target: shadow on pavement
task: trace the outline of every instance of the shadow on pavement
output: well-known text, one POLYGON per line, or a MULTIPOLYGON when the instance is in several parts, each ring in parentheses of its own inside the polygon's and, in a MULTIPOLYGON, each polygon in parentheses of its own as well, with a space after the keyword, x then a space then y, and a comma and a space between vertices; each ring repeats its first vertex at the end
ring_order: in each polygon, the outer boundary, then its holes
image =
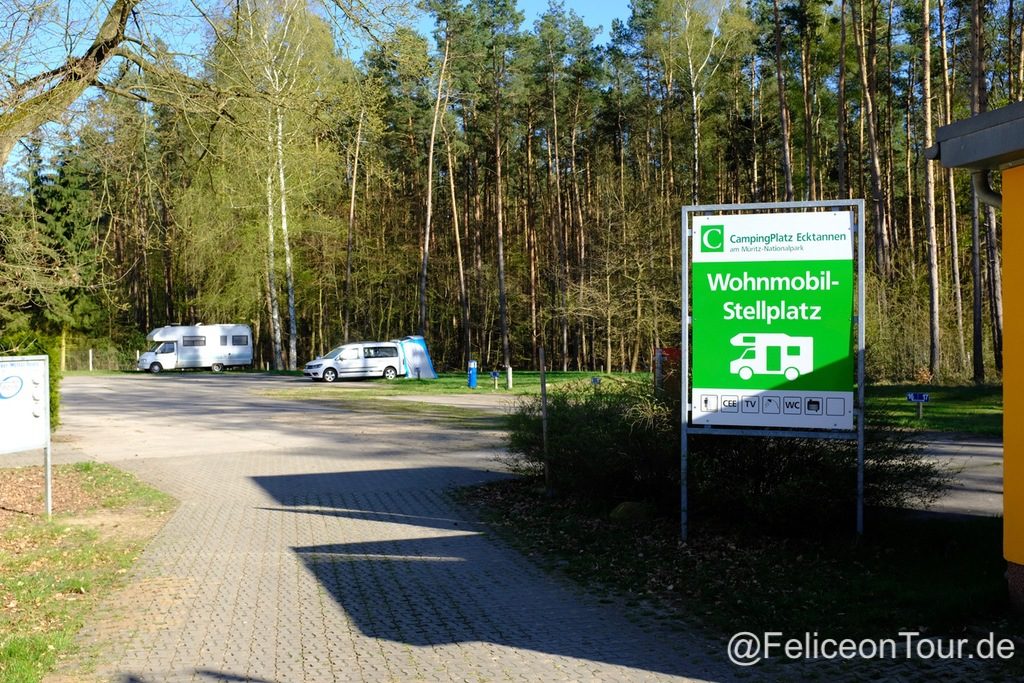
MULTIPOLYGON (((203 680, 209 679, 210 680, 226 682, 246 681, 252 683, 277 683, 271 680, 249 676, 207 669, 195 669, 194 674, 203 680)), ((154 683, 154 679, 149 679, 132 674, 127 674, 122 676, 118 679, 119 683, 154 683)))
POLYGON ((721 680, 735 677, 727 668, 712 673, 706 643, 690 635, 672 632, 651 619, 645 626, 628 620, 613 604, 598 604, 545 575, 518 554, 489 539, 479 524, 462 519, 445 497, 444 489, 494 479, 495 473, 461 467, 430 467, 426 468, 252 477, 282 507, 269 510, 347 518, 346 536, 334 542, 293 548, 306 566, 367 637, 424 647, 459 643, 480 642, 627 667, 643 671, 721 680))

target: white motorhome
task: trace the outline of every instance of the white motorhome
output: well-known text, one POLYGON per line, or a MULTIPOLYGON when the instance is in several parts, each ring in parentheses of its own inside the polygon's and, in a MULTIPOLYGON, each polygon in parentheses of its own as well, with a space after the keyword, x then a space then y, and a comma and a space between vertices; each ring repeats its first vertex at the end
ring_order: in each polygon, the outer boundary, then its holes
POLYGON ((252 365, 253 359, 253 341, 251 328, 247 325, 237 324, 201 324, 192 326, 171 325, 158 328, 147 334, 147 341, 152 343, 148 350, 141 355, 137 365, 138 369, 158 373, 164 370, 192 368, 209 368, 216 372, 232 367, 252 365))
POLYGON ((742 354, 730 363, 730 373, 739 375, 741 379, 748 380, 755 375, 784 375, 787 380, 792 381, 803 375, 813 371, 813 337, 796 337, 783 334, 737 334, 729 340, 733 346, 744 347, 742 354))

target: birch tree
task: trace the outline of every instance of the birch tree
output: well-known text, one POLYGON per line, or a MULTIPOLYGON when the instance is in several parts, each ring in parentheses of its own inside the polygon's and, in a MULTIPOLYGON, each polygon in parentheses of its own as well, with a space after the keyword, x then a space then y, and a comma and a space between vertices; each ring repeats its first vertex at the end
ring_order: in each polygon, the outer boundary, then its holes
POLYGON ((661 29, 652 37, 654 50, 663 56, 666 72, 682 74, 685 93, 689 106, 691 179, 690 198, 693 204, 700 203, 701 159, 701 126, 704 95, 708 87, 715 79, 726 55, 736 58, 753 48, 749 41, 751 25, 744 9, 736 6, 729 0, 662 0, 656 9, 655 20, 661 29))
MULTIPOLYGON (((934 165, 925 160, 925 225, 928 250, 929 314, 929 337, 930 341, 929 370, 933 379, 939 375, 941 350, 940 343, 938 249, 936 229, 934 165)), ((930 0, 923 0, 922 9, 922 21, 923 37, 922 60, 923 64, 922 89, 924 125, 924 145, 926 149, 932 146, 933 135, 931 81, 932 77, 931 60, 931 28, 932 16, 930 0)))

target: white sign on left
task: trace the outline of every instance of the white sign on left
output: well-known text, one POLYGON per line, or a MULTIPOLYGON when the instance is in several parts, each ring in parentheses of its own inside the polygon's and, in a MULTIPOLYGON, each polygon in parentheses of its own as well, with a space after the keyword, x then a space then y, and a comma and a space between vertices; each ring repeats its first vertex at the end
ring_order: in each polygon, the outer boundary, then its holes
POLYGON ((26 356, 22 357, 0 357, 0 454, 47 448, 50 443, 49 370, 48 356, 26 356))

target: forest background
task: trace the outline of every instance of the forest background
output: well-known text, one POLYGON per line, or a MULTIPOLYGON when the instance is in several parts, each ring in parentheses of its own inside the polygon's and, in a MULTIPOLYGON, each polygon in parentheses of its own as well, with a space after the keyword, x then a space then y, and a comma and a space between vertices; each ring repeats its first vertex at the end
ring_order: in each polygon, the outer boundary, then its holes
POLYGON ((512 0, 428 0, 415 9, 381 0, 196 0, 190 3, 126 0, 87 3, 0 0, 0 167, 0 338, 44 335, 67 349, 103 347, 132 361, 148 330, 167 323, 248 322, 254 327, 258 364, 291 370, 342 341, 424 334, 440 367, 464 367, 470 357, 489 367, 536 368, 541 345, 554 369, 635 370, 649 368, 655 347, 679 345, 680 208, 686 204, 866 198, 868 374, 870 381, 987 381, 1002 371, 999 212, 977 202, 968 174, 943 170, 924 158, 937 126, 1024 98, 1024 2, 959 0, 634 0, 625 20, 606 27, 607 43, 578 15, 555 1, 529 26, 512 0))

